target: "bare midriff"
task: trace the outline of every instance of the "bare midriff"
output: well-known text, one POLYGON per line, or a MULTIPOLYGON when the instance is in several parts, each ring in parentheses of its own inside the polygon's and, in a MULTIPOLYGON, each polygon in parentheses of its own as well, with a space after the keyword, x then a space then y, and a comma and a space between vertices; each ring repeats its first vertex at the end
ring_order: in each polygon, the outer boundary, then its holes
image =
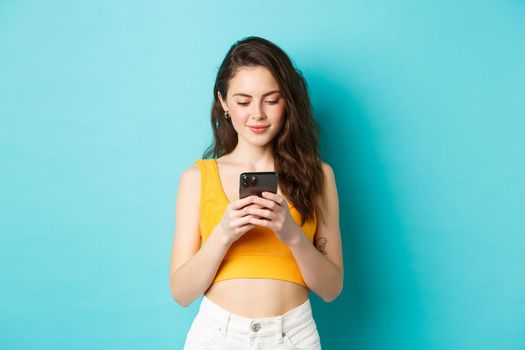
POLYGON ((309 298, 309 290, 300 284, 281 280, 271 279, 244 278, 240 279, 232 279, 215 282, 205 293, 206 297, 223 308, 234 314, 250 318, 257 318, 272 317, 281 315, 294 308, 304 303, 309 298))

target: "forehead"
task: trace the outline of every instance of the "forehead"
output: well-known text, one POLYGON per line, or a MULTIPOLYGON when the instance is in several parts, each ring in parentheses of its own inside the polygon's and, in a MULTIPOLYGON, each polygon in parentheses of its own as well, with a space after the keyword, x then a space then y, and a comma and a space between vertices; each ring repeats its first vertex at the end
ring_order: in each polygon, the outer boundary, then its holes
POLYGON ((238 69, 233 77, 229 80, 228 94, 232 95, 236 93, 245 93, 253 96, 260 95, 272 90, 279 90, 279 86, 272 74, 266 67, 260 66, 255 66, 253 67, 242 67, 238 69))

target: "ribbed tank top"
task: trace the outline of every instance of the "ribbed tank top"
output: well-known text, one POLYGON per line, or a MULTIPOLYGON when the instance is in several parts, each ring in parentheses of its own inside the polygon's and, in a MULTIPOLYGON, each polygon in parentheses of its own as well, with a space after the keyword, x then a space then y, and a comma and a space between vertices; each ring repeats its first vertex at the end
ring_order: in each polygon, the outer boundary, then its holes
MULTIPOLYGON (((231 245, 222 262, 215 277, 214 282, 237 278, 264 278, 290 281, 304 286, 308 288, 302 277, 300 270, 288 246, 280 240, 272 230, 266 227, 256 226, 231 245)), ((198 159, 196 162, 200 168, 201 174, 200 219, 201 244, 204 244, 215 227, 221 220, 229 203, 230 203, 222 187, 217 164, 215 159, 198 159)), ((315 215, 312 219, 308 220, 301 228, 308 240, 312 243, 317 227, 317 219, 315 215)), ((293 219, 299 226, 301 221, 301 215, 289 201, 288 206, 293 219)))

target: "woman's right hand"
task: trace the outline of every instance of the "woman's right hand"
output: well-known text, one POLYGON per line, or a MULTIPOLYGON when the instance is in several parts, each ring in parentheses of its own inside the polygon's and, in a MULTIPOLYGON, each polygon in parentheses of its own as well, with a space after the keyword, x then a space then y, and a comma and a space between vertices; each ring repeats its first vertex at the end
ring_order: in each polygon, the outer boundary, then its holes
POLYGON ((253 218, 258 218, 260 217, 249 214, 244 211, 245 207, 251 204, 254 206, 262 207, 257 204, 252 204, 253 197, 257 197, 254 195, 230 202, 219 224, 223 235, 228 243, 232 243, 236 241, 248 231, 257 226, 249 221, 253 218))

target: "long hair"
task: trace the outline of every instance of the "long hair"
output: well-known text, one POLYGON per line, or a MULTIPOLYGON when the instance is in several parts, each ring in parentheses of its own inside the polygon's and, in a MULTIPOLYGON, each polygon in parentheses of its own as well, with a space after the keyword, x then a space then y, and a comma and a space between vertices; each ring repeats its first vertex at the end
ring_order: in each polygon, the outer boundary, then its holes
POLYGON ((224 111, 220 102, 217 91, 226 99, 229 82, 241 67, 263 66, 270 71, 280 87, 282 95, 285 101, 285 113, 282 128, 272 141, 275 171, 279 174, 279 184, 283 193, 302 216, 301 226, 315 215, 320 217, 322 210, 318 202, 321 196, 324 177, 319 151, 319 128, 313 116, 307 89, 307 84, 301 72, 295 68, 287 54, 275 44, 263 38, 251 36, 238 41, 229 49, 218 71, 213 91, 214 98, 211 113, 211 122, 214 140, 207 148, 203 154, 203 158, 217 158, 230 153, 237 146, 238 136, 230 120, 224 118, 224 111))

